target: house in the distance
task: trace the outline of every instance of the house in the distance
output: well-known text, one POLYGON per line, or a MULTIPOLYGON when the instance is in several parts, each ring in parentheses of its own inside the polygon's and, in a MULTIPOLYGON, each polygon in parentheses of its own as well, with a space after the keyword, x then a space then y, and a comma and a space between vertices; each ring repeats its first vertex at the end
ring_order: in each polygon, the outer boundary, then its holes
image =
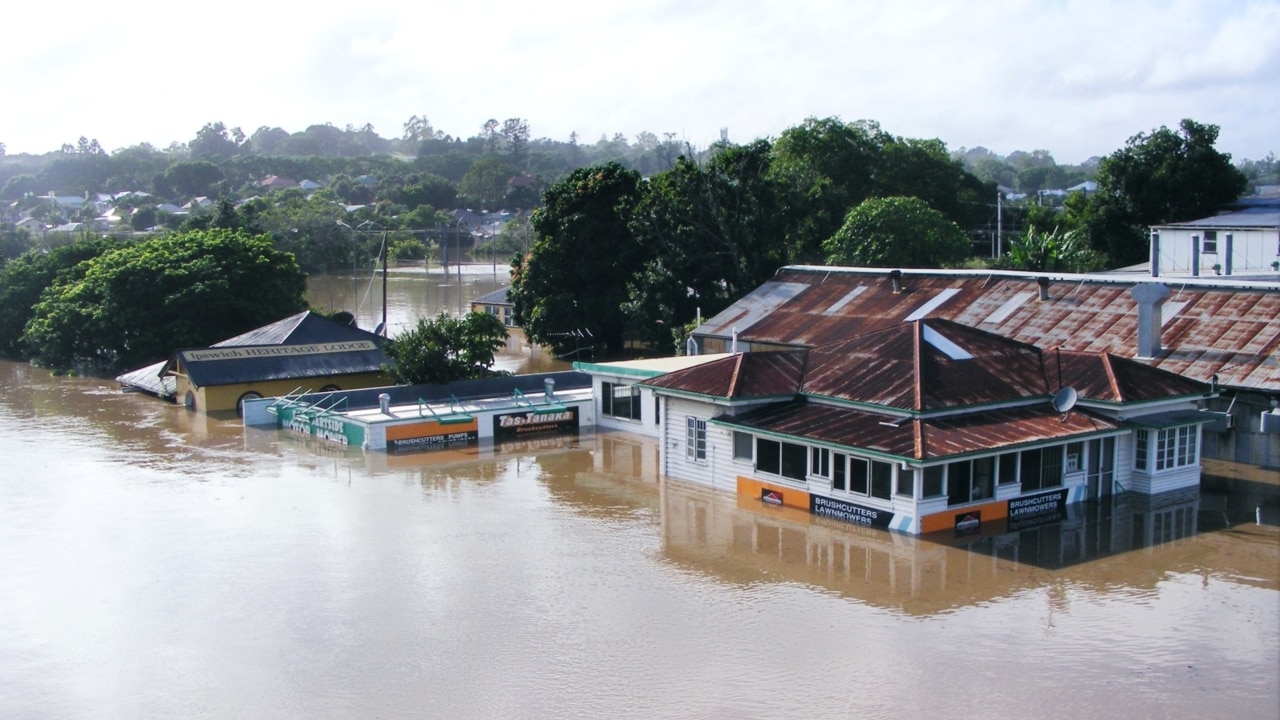
POLYGON ((1186 222, 1155 226, 1151 228, 1150 273, 1153 277, 1239 276, 1280 281, 1280 191, 1242 198, 1221 214, 1186 222))

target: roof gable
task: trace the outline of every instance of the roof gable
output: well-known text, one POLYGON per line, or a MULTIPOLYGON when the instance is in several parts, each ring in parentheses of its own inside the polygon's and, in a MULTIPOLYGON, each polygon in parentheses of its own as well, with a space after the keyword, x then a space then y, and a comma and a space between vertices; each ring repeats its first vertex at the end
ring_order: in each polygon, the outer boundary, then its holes
POLYGON ((742 399, 790 396, 798 393, 808 352, 804 351, 737 353, 723 359, 676 371, 644 381, 644 385, 719 398, 742 399))

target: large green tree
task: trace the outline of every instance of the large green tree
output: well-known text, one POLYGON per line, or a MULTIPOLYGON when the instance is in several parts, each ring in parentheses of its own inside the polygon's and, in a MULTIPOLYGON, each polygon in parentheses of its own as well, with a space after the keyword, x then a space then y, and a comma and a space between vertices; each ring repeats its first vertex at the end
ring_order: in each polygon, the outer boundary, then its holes
POLYGON ((492 369, 495 353, 503 347, 508 334, 502 322, 494 315, 481 312, 472 312, 460 318, 443 313, 433 320, 422 318, 415 327, 391 340, 386 349, 394 364, 389 369, 398 384, 445 383, 459 380, 489 377, 499 373, 492 369))
POLYGON ((1098 192, 1088 197, 1071 198, 1066 204, 1069 222, 1086 234, 1093 248, 1108 254, 1115 264, 1126 265, 1146 260, 1149 249, 1148 228, 1153 225, 1186 221, 1214 215, 1223 205, 1239 198, 1247 187, 1247 178, 1231 162, 1231 156, 1215 149, 1220 128, 1184 118, 1176 131, 1163 126, 1150 134, 1140 133, 1129 139, 1124 147, 1102 160, 1097 176, 1098 192))
POLYGON ((560 355, 584 349, 601 350, 612 356, 623 351, 627 319, 623 306, 627 299, 627 280, 649 260, 653 251, 638 242, 630 226, 632 210, 641 197, 640 176, 614 162, 578 170, 544 193, 544 206, 533 214, 531 222, 536 239, 527 259, 517 258, 513 265, 511 293, 517 319, 532 341, 547 345, 560 355))
POLYGON ((770 142, 761 139, 747 146, 723 146, 702 164, 681 156, 672 168, 653 177, 644 186, 644 197, 633 213, 633 228, 639 241, 656 255, 632 278, 628 306, 635 334, 653 344, 664 343, 695 317, 699 309, 709 318, 772 276, 788 259, 785 241, 787 223, 783 207, 783 191, 769 171, 773 151, 770 142))
POLYGON ((919 268, 939 267, 957 264, 970 256, 970 244, 964 232, 953 222, 918 198, 910 197, 869 198, 849 212, 842 227, 823 244, 829 264, 874 267, 919 268))
POLYGON ((290 254, 276 250, 268 236, 250 236, 238 231, 214 229, 170 234, 113 249, 86 263, 82 276, 52 285, 42 296, 22 338, 39 363, 59 369, 82 367, 114 371, 166 357, 174 348, 200 346, 230 337, 305 309, 305 277, 290 254))
POLYGON ((73 283, 82 277, 87 269, 87 261, 119 246, 118 242, 102 239, 84 239, 71 244, 53 248, 47 252, 38 249, 29 251, 7 263, 0 272, 0 307, 5 309, 0 315, 0 356, 25 359, 31 357, 22 341, 24 329, 35 313, 35 308, 45 290, 53 285, 73 283))

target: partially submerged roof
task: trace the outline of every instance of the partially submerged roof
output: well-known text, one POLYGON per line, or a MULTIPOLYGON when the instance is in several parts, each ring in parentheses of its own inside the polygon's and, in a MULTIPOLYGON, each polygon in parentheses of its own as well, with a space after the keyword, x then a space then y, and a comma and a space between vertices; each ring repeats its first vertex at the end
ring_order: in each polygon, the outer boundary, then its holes
POLYGON ((471 301, 473 305, 477 304, 498 305, 509 305, 513 304, 508 298, 510 286, 503 287, 476 298, 471 301))
POLYGON ((181 370, 199 387, 290 379, 302 380, 378 372, 389 362, 383 350, 384 339, 379 336, 309 311, 305 311, 205 348, 178 349, 158 370, 164 376, 181 370))
MULTIPOLYGON (((1066 350, 1109 353, 1122 358, 1137 358, 1138 307, 1129 290, 1140 282, 1158 282, 1115 276, 957 270, 902 270, 897 291, 886 269, 792 266, 782 268, 773 279, 701 325, 694 335, 738 340, 781 347, 819 347, 923 318, 944 319, 1042 347, 1059 346, 1066 350), (1048 299, 1040 300, 1039 279, 1043 278, 1048 299)), ((1170 296, 1162 308, 1162 352, 1155 358, 1140 362, 1208 383, 1216 374, 1221 385, 1280 392, 1280 283, 1249 282, 1217 277, 1169 282, 1170 296)))

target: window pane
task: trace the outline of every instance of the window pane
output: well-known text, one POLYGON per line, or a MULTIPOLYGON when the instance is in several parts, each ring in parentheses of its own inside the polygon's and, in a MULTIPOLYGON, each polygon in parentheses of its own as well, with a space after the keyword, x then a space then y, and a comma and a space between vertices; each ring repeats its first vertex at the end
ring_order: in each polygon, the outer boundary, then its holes
POLYGON ((924 472, 923 493, 924 497, 934 497, 943 495, 943 485, 945 466, 939 465, 925 468, 924 472))
POLYGON ((1062 446, 1055 446, 1042 449, 1042 458, 1041 487, 1045 488, 1058 486, 1062 484, 1064 455, 1062 446))
POLYGON ((782 476, 798 480, 804 480, 807 469, 807 454, 805 446, 797 445, 790 443, 782 443, 781 454, 782 476))
POLYGON ((884 499, 890 499, 892 491, 892 464, 876 461, 872 461, 872 496, 884 499))
POLYGON ((832 487, 836 490, 845 490, 847 486, 846 483, 846 466, 847 456, 840 453, 835 453, 833 460, 834 461, 832 487))
POLYGON ((739 431, 733 431, 733 446, 735 459, 750 460, 752 457, 753 437, 751 434, 739 431))
POLYGON ((1021 470, 1020 475, 1023 492, 1040 489, 1042 486, 1041 482, 1042 464, 1042 450, 1028 450, 1021 453, 1021 470))
POLYGON ((1135 445, 1134 468, 1138 470, 1146 470, 1148 466, 1147 457, 1149 436, 1147 430, 1137 430, 1134 435, 1135 445))
POLYGON ((869 486, 869 465, 868 461, 864 459, 851 457, 849 461, 849 491, 865 495, 868 494, 869 486))
POLYGON ((756 469, 761 472, 776 474, 781 474, 781 444, 776 441, 756 438, 756 469))
POLYGON ((948 464, 947 479, 947 491, 950 505, 961 504, 969 502, 971 497, 971 461, 962 461, 948 464))
POLYGON ((1018 453, 1006 453, 999 456, 999 484, 1012 484, 1018 482, 1017 465, 1018 453))
POLYGON ((915 472, 911 469, 903 470, 899 470, 897 485, 897 495, 901 496, 910 497, 914 497, 915 472))
POLYGON ((994 483, 995 457, 973 459, 973 471, 971 484, 972 490, 971 500, 991 499, 994 495, 994 483))

